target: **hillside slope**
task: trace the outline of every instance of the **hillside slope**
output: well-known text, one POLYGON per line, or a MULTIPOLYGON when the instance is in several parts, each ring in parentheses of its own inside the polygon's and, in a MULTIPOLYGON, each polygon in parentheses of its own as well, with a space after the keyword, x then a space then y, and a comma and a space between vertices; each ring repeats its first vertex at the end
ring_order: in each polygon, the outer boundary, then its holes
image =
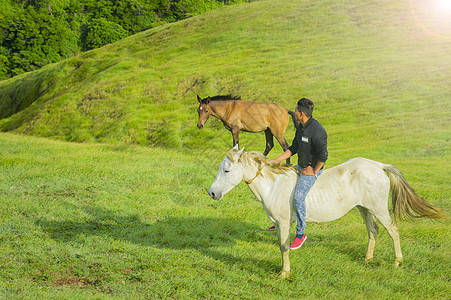
MULTIPOLYGON (((176 148, 222 148, 231 146, 231 136, 217 120, 209 120, 204 131, 197 130, 196 95, 239 94, 243 99, 275 102, 292 109, 299 97, 310 97, 316 104, 315 115, 328 130, 332 149, 346 151, 384 147, 389 151, 408 153, 414 155, 449 154, 449 143, 451 100, 451 41, 445 28, 441 27, 438 36, 430 33, 435 30, 434 15, 427 15, 415 1, 400 0, 294 1, 270 0, 223 8, 176 23, 162 26, 133 36, 111 45, 0 83, 0 130, 80 142, 116 142, 176 148)), ((243 136, 243 145, 263 151, 263 134, 243 136), (251 138, 259 143, 248 143, 251 138)), ((288 140, 294 135, 289 126, 288 140)))

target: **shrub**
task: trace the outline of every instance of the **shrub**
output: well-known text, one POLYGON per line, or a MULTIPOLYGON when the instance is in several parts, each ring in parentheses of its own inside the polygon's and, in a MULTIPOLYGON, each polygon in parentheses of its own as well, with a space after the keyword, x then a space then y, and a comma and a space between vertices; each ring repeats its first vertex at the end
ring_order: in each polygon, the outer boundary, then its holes
POLYGON ((109 21, 104 18, 99 18, 97 19, 93 19, 87 24, 83 27, 82 32, 81 40, 82 46, 83 51, 85 51, 101 47, 110 43, 115 42, 123 38, 127 37, 128 34, 126 30, 120 25, 109 21))

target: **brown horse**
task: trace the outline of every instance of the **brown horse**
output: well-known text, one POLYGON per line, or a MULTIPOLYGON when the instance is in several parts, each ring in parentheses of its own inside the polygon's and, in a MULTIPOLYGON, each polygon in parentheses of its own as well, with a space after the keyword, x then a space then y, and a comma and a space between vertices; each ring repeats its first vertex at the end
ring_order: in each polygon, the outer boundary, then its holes
MULTIPOLYGON (((198 128, 202 129, 210 116, 213 116, 221 120, 227 130, 231 131, 233 138, 233 146, 239 144, 239 131, 252 132, 260 132, 265 131, 266 141, 266 148, 263 154, 266 156, 274 146, 273 136, 277 139, 284 151, 289 147, 284 135, 289 122, 289 114, 292 117, 295 127, 299 126, 295 113, 275 103, 249 101, 241 100, 239 96, 233 96, 229 95, 210 97, 203 99, 198 96, 199 106, 197 111, 199 115, 198 128)), ((289 158, 286 163, 289 163, 289 158)))

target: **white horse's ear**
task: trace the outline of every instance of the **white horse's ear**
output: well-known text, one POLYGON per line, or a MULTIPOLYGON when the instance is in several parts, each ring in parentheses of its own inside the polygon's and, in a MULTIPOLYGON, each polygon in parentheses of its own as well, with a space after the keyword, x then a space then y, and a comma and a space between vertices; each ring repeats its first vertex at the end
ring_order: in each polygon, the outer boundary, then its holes
POLYGON ((237 162, 242 154, 244 150, 244 146, 240 151, 238 145, 239 144, 235 145, 233 149, 232 149, 227 153, 227 157, 233 162, 237 162))
POLYGON ((237 154, 239 154, 240 157, 241 155, 244 151, 244 147, 240 150, 239 150, 237 154))
POLYGON ((233 161, 235 162, 239 161, 240 158, 244 151, 244 147, 240 150, 239 150, 233 155, 234 157, 233 161))

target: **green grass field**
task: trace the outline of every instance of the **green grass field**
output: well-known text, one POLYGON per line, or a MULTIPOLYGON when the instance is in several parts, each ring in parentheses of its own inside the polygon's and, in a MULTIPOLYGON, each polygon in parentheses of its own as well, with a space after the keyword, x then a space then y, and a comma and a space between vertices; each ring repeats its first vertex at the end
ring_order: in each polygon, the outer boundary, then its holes
MULTIPOLYGON (((276 280, 282 264, 276 234, 261 231, 271 225, 260 205, 243 182, 219 202, 209 199, 207 192, 226 153, 232 147, 232 137, 218 120, 210 119, 203 131, 197 130, 196 95, 239 94, 243 99, 276 102, 292 110, 298 98, 308 97, 315 102, 315 116, 325 127, 329 136, 329 158, 326 169, 358 156, 397 165, 417 193, 450 216, 451 148, 451 28, 425 9, 421 0, 313 1, 266 0, 227 7, 179 22, 158 27, 102 48, 0 83, 0 299, 154 299, 158 298, 309 299, 323 298, 356 299, 448 299, 451 292, 450 221, 415 220, 398 222, 404 258, 401 268, 393 268, 394 253, 390 235, 381 227, 373 262, 362 264, 367 242, 366 228, 357 209, 336 222, 307 225, 308 241, 303 249, 291 253, 292 275, 288 280, 276 280)), ((246 150, 264 150, 264 134, 242 133, 239 141, 246 150)), ((291 123, 285 136, 291 142, 295 132, 291 123)), ((282 152, 278 144, 268 156, 273 159, 282 152)))
MULTIPOLYGON (((260 205, 243 182, 220 202, 210 199, 207 193, 224 154, 219 150, 200 160, 201 151, 185 151, 99 144, 77 144, 5 134, 0 134, 0 237, 1 267, 0 298, 33 299, 98 299, 123 298, 134 299, 175 298, 246 298, 255 299, 310 298, 447 299, 451 291, 449 281, 451 266, 450 262, 449 221, 418 220, 399 223, 404 262, 398 269, 393 267, 394 254, 391 238, 381 227, 373 262, 362 264, 368 235, 357 209, 336 222, 308 225, 309 240, 301 250, 291 253, 292 275, 288 280, 276 280, 282 264, 276 235, 261 230, 271 224, 260 205)), ((449 172, 420 176, 415 165, 409 167, 401 163, 406 178, 420 194, 449 214, 449 172)), ((423 168, 439 172, 438 162, 418 159, 417 163, 423 168)))

